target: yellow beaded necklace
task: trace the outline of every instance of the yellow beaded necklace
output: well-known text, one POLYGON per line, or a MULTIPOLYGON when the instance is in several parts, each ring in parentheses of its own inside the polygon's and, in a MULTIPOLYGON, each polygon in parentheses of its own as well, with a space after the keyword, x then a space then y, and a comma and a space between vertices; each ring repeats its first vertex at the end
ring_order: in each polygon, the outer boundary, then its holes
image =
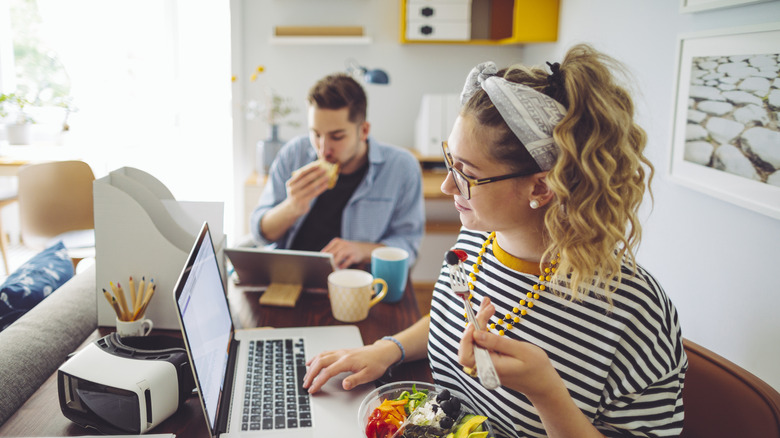
MULTIPOLYGON (((527 315, 529 309, 533 308, 536 302, 540 301, 540 296, 539 292, 546 290, 546 286, 543 282, 550 282, 560 258, 560 253, 556 258, 550 262, 550 266, 544 267, 544 272, 539 274, 538 283, 533 286, 533 290, 526 293, 526 297, 518 301, 517 306, 513 307, 512 313, 508 313, 502 317, 499 315, 497 321, 489 324, 489 329, 497 331, 499 335, 503 336, 506 330, 510 330, 521 321, 521 317, 527 315)), ((468 284, 469 290, 473 291, 477 280, 477 275, 483 262, 483 257, 486 252, 488 247, 492 244, 495 238, 495 232, 491 232, 479 251, 475 262, 472 266, 472 273, 469 274, 469 280, 468 284)), ((474 296, 469 295, 469 300, 474 296)))

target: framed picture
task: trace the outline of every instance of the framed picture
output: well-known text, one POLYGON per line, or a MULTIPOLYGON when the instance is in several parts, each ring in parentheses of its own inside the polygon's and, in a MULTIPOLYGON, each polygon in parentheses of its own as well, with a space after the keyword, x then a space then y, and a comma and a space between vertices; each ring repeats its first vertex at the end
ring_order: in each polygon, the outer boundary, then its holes
POLYGON ((765 2, 771 0, 681 0, 680 9, 681 13, 697 12, 701 11, 745 5, 756 3, 765 2))
POLYGON ((764 214, 780 219, 780 72, 780 23, 767 24, 687 35, 678 39, 677 76, 672 145, 669 175, 674 182, 764 214))

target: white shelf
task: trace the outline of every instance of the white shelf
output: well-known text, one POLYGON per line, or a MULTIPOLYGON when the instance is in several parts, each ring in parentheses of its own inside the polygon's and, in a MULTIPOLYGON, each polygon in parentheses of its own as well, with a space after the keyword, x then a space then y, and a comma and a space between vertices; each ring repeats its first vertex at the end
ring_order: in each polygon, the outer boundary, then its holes
POLYGON ((286 36, 280 37, 276 36, 272 36, 269 41, 270 44, 275 45, 363 45, 370 44, 372 40, 367 36, 286 36))

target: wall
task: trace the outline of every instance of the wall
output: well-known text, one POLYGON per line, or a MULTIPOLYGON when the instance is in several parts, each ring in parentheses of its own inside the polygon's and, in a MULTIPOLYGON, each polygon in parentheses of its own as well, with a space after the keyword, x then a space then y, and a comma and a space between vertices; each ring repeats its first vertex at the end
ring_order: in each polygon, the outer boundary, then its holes
POLYGON ((559 42, 554 44, 528 45, 524 52, 525 62, 532 63, 561 59, 567 47, 577 42, 589 42, 627 64, 637 81, 639 122, 649 133, 648 155, 657 169, 653 187, 656 202, 651 210, 647 204, 643 242, 639 255, 641 263, 658 277, 679 310, 684 336, 720 354, 752 372, 780 390, 780 283, 777 278, 780 249, 780 221, 677 185, 666 177, 671 148, 673 96, 677 39, 680 34, 764 23, 780 17, 780 1, 688 14, 678 13, 679 0, 628 1, 624 0, 603 0, 596 2, 562 0, 559 42))
MULTIPOLYGON (((470 67, 489 58, 502 65, 517 61, 533 64, 559 60, 568 46, 578 42, 589 42, 626 63, 636 79, 638 119, 649 135, 647 153, 657 169, 653 187, 656 204, 645 206, 644 240, 639 254, 641 263, 658 277, 679 309, 684 336, 730 359, 780 389, 780 317, 780 285, 776 275, 780 253, 780 221, 753 212, 669 182, 665 175, 669 160, 677 36, 682 33, 767 22, 767 17, 780 17, 779 1, 691 14, 678 13, 679 0, 562 0, 559 43, 507 47, 398 45, 398 1, 340 0, 234 0, 234 17, 239 16, 243 30, 235 32, 243 38, 240 58, 244 72, 261 63, 268 67, 267 79, 280 91, 302 101, 309 86, 321 75, 343 69, 345 59, 352 56, 366 66, 386 68, 391 78, 391 87, 367 86, 373 132, 378 138, 405 146, 412 145, 414 123, 422 93, 458 92, 470 67), (373 39, 371 46, 274 46, 267 44, 273 25, 312 24, 335 25, 362 23, 373 39)), ((237 146, 237 156, 248 155, 255 141, 266 135, 262 126, 248 124, 243 131, 244 141, 237 146)), ((240 178, 249 173, 251 160, 236 158, 240 178)), ((285 138, 304 131, 305 121, 300 113, 301 129, 282 131, 285 138)))

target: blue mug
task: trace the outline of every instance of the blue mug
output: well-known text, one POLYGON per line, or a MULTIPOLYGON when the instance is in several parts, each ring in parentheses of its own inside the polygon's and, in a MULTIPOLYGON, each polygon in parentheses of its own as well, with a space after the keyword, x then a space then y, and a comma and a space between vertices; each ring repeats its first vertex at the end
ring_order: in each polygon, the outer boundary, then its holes
POLYGON ((382 302, 395 303, 401 300, 407 284, 409 271, 409 256, 408 252, 400 248, 388 247, 380 247, 373 250, 371 256, 371 271, 374 278, 382 278, 387 284, 388 288, 387 293, 382 302))

